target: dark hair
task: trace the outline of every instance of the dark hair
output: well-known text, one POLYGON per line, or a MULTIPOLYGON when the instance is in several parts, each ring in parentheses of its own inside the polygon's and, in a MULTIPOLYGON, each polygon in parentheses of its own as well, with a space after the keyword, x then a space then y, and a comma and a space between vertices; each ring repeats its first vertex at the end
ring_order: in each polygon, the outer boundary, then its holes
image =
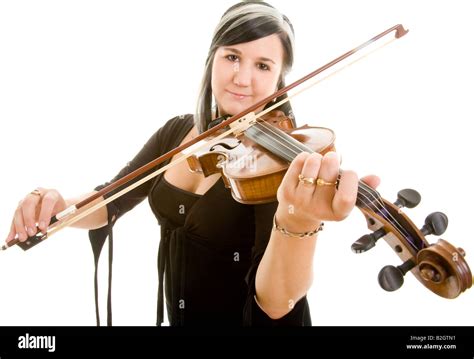
MULTIPOLYGON (((278 89, 285 87, 284 77, 290 71, 293 64, 294 42, 294 32, 293 27, 287 17, 282 14, 268 3, 257 1, 245 1, 234 5, 225 12, 215 30, 205 65, 205 70, 200 89, 195 116, 195 123, 200 133, 206 130, 208 125, 212 118, 212 105, 213 98, 211 84, 212 69, 214 56, 217 49, 222 46, 228 46, 253 41, 274 34, 278 34, 281 40, 284 51, 284 56, 282 73, 278 85, 278 89)), ((292 117, 291 104, 288 102, 279 107, 286 115, 292 117)), ((276 100, 280 100, 288 96, 284 95, 276 100)))

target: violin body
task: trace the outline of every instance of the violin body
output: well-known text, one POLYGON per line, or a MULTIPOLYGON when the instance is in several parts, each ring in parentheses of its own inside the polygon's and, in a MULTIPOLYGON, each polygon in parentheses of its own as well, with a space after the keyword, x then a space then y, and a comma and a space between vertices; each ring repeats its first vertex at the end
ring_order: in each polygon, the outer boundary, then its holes
MULTIPOLYGON (((258 204, 271 202, 276 200, 276 193, 289 166, 289 162, 266 150, 244 135, 226 138, 218 144, 211 147, 188 158, 188 164, 191 172, 202 172, 205 177, 215 173, 221 173, 224 183, 231 191, 233 198, 237 201, 244 204, 258 204)), ((334 142, 335 138, 334 132, 330 129, 319 127, 304 126, 296 128, 292 128, 290 119, 280 114, 272 113, 265 121, 308 147, 315 152, 322 154, 335 150, 334 142)))

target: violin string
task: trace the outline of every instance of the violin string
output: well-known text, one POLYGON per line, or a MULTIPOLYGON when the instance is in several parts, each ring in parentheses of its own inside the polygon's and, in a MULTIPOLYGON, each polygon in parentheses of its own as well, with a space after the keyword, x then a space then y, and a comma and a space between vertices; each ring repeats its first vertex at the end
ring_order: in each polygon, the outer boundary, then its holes
MULTIPOLYGON (((296 149, 294 151, 290 146, 295 145, 300 148, 303 146, 300 146, 301 143, 297 141, 292 137, 281 131, 278 131, 275 127, 270 125, 265 122, 259 124, 259 128, 264 128, 273 134, 275 138, 281 138, 281 140, 279 143, 288 148, 295 156, 299 153, 296 149), (287 142, 287 145, 284 145, 283 142, 287 142)), ((377 203, 378 201, 381 206, 385 206, 379 193, 368 186, 364 182, 360 181, 359 185, 369 193, 375 200, 377 203)), ((310 153, 314 153, 315 151, 308 147, 304 145, 302 149, 310 153)), ((278 139, 275 141, 279 141, 278 139)))
MULTIPOLYGON (((372 201, 368 200, 368 201, 364 203, 368 208, 378 212, 388 222, 398 230, 398 231, 409 244, 416 250, 422 249, 417 246, 414 242, 409 233, 401 223, 395 218, 384 204, 383 204, 378 208, 372 201), (371 205, 375 206, 377 208, 371 208, 371 205)), ((362 191, 366 191, 374 197, 374 192, 380 197, 380 201, 383 201, 378 192, 373 189, 369 186, 364 183, 365 182, 360 181, 359 192, 362 197, 369 198, 362 191)))
MULTIPOLYGON (((297 141, 292 137, 281 131, 278 131, 275 127, 270 125, 264 122, 260 124, 259 128, 263 127, 274 135, 274 140, 279 141, 279 140, 275 138, 280 138, 281 140, 279 143, 286 147, 296 156, 299 152, 290 148, 293 144, 305 151, 310 153, 314 153, 315 151, 297 141), (289 145, 284 145, 283 142, 285 142, 289 145)), ((384 205, 384 204, 379 193, 373 190, 368 186, 364 182, 360 181, 360 186, 366 189, 375 199, 375 201, 378 201, 380 205, 384 205)))
POLYGON ((294 159, 299 153, 304 152, 313 153, 314 151, 309 147, 296 140, 292 137, 281 131, 277 131, 275 127, 270 125, 265 122, 258 122, 253 126, 258 129, 264 134, 268 135, 272 140, 277 142, 281 146, 288 150, 294 155, 292 159, 294 159))
MULTIPOLYGON (((362 192, 364 191, 368 192, 371 196, 377 198, 377 202, 380 204, 380 208, 376 208, 377 211, 391 224, 398 229, 398 230, 403 236, 405 240, 411 244, 414 249, 418 249, 418 248, 413 241, 409 233, 405 228, 391 213, 387 208, 382 198, 378 192, 366 184, 362 181, 359 181, 359 186, 360 194, 367 198, 367 196, 362 192), (390 219, 385 216, 384 212, 390 216, 390 219)), ((368 203, 363 203, 370 208, 370 203, 374 203, 368 199, 368 203)))
MULTIPOLYGON (((264 135, 257 138, 255 138, 256 142, 263 146, 275 154, 279 153, 283 155, 284 154, 288 155, 283 158, 291 162, 297 154, 305 150, 308 151, 311 149, 299 149, 298 147, 295 151, 296 146, 292 146, 292 144, 287 141, 288 145, 285 144, 284 141, 277 141, 270 136, 270 135, 260 128, 262 126, 258 123, 253 126, 255 131, 264 135), (283 152, 281 150, 283 146, 283 152)), ((251 133, 246 133, 249 135, 251 133)))
MULTIPOLYGON (((294 148, 299 146, 299 142, 290 136, 280 131, 278 131, 272 126, 264 122, 256 125, 263 133, 265 128, 267 130, 274 135, 274 140, 280 143, 282 146, 287 148, 294 155, 293 158, 302 151, 297 151, 301 148, 294 148), (298 144, 296 147, 292 145, 298 144), (281 140, 277 139, 280 138, 281 140)), ((358 195, 360 197, 361 202, 368 206, 370 206, 366 203, 373 203, 363 192, 359 192, 358 195)), ((383 206, 383 203, 380 199, 380 195, 375 196, 372 191, 366 191, 373 196, 378 203, 383 206)), ((304 145, 304 150, 310 153, 314 153, 314 151, 308 147, 304 145)), ((359 187, 367 186, 361 181, 359 181, 359 187)))
MULTIPOLYGON (((409 234, 399 222, 397 221, 386 207, 379 193, 371 188, 362 181, 359 182, 358 200, 367 207, 375 212, 379 213, 385 220, 393 225, 397 229, 407 242, 409 242, 416 250, 416 247, 411 239, 409 234), (370 200, 369 196, 374 198, 370 200), (364 191, 368 192, 368 196, 364 191), (371 208, 372 206, 376 208, 371 208)), ((277 130, 272 126, 264 122, 258 122, 253 126, 262 133, 271 137, 281 146, 286 148, 294 157, 301 152, 305 151, 311 153, 315 153, 312 149, 297 141, 293 138, 285 133, 277 130), (269 132, 265 132, 266 129, 269 132)), ((266 145, 271 142, 266 141, 266 145)))

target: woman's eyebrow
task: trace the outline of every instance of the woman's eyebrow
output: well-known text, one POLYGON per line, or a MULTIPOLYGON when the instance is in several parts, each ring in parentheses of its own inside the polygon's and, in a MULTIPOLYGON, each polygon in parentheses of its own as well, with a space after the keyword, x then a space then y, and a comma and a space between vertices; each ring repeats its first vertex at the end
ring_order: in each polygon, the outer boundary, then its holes
MULTIPOLYGON (((227 47, 225 47, 224 50, 232 52, 239 55, 242 55, 242 52, 239 50, 235 48, 227 47)), ((265 57, 259 57, 258 59, 259 61, 268 62, 272 62, 274 65, 275 63, 272 59, 265 57)))

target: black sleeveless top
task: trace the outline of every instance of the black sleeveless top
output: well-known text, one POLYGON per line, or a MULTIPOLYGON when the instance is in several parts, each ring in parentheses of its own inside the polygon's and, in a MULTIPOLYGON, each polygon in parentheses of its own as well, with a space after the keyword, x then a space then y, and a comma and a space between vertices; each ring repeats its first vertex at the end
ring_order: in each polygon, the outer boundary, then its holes
MULTIPOLYGON (((287 315, 277 320, 270 319, 259 307, 255 301, 255 274, 271 234, 272 220, 277 207, 277 202, 261 205, 244 205, 234 200, 221 178, 202 196, 178 188, 167 182, 161 173, 157 178, 142 185, 107 205, 109 224, 105 227, 89 232, 97 264, 101 249, 107 236, 112 240, 112 227, 116 220, 144 199, 148 198, 150 206, 161 227, 161 235, 158 257, 158 272, 159 282, 157 324, 162 325, 165 298, 170 325, 175 326, 209 325, 232 326, 250 325, 261 326, 292 325, 296 326, 311 325, 308 303, 304 296, 287 315)), ((178 146, 193 126, 193 115, 174 117, 154 134, 132 161, 115 176, 113 182, 161 155, 178 146)), ((108 324, 112 325, 110 295, 109 289, 108 324)), ((99 323, 98 311, 96 307, 97 319, 99 323)), ((107 183, 95 189, 103 188, 107 183)))
POLYGON ((154 188, 152 198, 161 198, 161 200, 154 202, 154 206, 159 214, 160 217, 165 218, 175 227, 182 227, 185 223, 186 216, 189 212, 194 204, 204 196, 186 191, 171 184, 166 180, 163 174, 154 188))

